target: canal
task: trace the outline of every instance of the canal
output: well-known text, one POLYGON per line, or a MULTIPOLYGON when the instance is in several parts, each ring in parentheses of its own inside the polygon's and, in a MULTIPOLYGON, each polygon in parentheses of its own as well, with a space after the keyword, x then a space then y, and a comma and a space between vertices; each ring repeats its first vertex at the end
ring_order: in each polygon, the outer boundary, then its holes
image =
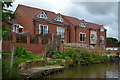
POLYGON ((118 72, 119 72, 118 68, 119 70, 119 63, 117 62, 111 62, 109 63, 104 63, 98 64, 94 64, 83 66, 76 67, 67 69, 58 73, 56 73, 49 75, 43 77, 45 78, 119 78, 118 72))

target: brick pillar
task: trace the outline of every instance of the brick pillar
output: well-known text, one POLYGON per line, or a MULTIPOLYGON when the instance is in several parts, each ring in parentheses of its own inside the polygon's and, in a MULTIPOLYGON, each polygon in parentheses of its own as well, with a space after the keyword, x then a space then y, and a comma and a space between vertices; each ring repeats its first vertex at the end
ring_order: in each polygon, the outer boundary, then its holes
POLYGON ((51 41, 50 37, 49 39, 48 37, 48 43, 52 42, 51 41))
POLYGON ((88 29, 88 35, 87 39, 88 37, 88 42, 89 48, 90 50, 90 29, 88 29))
POLYGON ((11 41, 16 42, 16 37, 17 35, 13 33, 13 35, 12 33, 13 40, 11 41))
POLYGON ((108 30, 105 30, 104 42, 104 46, 106 49, 106 31, 108 30))
POLYGON ((97 30, 97 46, 101 47, 100 46, 100 30, 97 30))
POLYGON ((27 36, 27 44, 30 44, 30 36, 27 36))
POLYGON ((42 44, 42 37, 38 37, 38 44, 42 44))

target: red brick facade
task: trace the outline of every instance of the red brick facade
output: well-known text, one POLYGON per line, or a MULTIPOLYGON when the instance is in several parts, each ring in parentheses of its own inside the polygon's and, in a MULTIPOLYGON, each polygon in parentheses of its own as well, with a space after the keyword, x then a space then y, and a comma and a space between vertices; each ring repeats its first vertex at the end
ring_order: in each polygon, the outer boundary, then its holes
MULTIPOLYGON (((45 10, 35 8, 26 6, 24 5, 19 5, 16 10, 15 13, 19 14, 18 15, 18 16, 15 21, 22 26, 23 26, 24 30, 23 32, 26 32, 26 30, 28 34, 39 34, 39 25, 47 25, 48 27, 48 34, 52 34, 57 35, 57 27, 65 28, 64 29, 64 38, 61 38, 62 41, 63 39, 65 43, 75 43, 73 42, 85 44, 89 47, 90 45, 95 46, 99 46, 106 47, 106 29, 105 29, 102 31, 100 31, 103 26, 103 25, 96 24, 82 20, 80 20, 76 18, 72 17, 59 14, 57 14, 53 12, 45 10), (47 18, 48 19, 44 19, 38 18, 36 16, 42 12, 42 11, 46 14, 47 18), (61 16, 63 20, 63 22, 56 21, 54 20, 57 16, 61 16), (100 41, 100 36, 101 36, 105 37, 103 38, 104 43, 101 44, 100 41), (94 43, 91 43, 92 39, 91 41, 91 34, 94 34, 95 38, 92 38, 94 43), (81 27, 80 24, 83 23, 84 23, 85 27, 81 27), (81 41, 80 41, 82 37, 85 38, 83 42, 81 41)), ((36 54, 40 54, 45 47, 43 45, 39 44, 29 44, 29 40, 27 43, 27 44, 16 43, 17 45, 21 45, 25 47, 27 50, 32 52, 36 54)))

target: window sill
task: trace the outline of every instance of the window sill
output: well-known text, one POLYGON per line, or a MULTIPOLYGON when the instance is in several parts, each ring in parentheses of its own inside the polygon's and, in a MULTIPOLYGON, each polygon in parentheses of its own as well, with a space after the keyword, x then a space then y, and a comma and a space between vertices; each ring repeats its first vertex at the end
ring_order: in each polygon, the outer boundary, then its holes
POLYGON ((79 42, 85 43, 87 41, 81 41, 79 42))

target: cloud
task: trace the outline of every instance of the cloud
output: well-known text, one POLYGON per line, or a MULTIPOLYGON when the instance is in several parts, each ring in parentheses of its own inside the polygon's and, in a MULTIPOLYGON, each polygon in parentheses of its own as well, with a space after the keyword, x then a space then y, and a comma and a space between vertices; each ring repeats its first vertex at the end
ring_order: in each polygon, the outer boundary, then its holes
POLYGON ((69 0, 17 0, 13 3, 13 7, 9 9, 15 10, 18 4, 28 5, 29 6, 38 8, 52 11, 58 13, 60 13, 64 15, 75 17, 81 19, 83 19, 87 21, 99 24, 103 25, 101 24, 103 24, 107 30, 107 37, 118 37, 118 25, 117 25, 118 23, 117 16, 118 18, 117 13, 118 13, 117 10, 118 10, 117 3, 113 2, 76 2, 74 3, 69 0))

